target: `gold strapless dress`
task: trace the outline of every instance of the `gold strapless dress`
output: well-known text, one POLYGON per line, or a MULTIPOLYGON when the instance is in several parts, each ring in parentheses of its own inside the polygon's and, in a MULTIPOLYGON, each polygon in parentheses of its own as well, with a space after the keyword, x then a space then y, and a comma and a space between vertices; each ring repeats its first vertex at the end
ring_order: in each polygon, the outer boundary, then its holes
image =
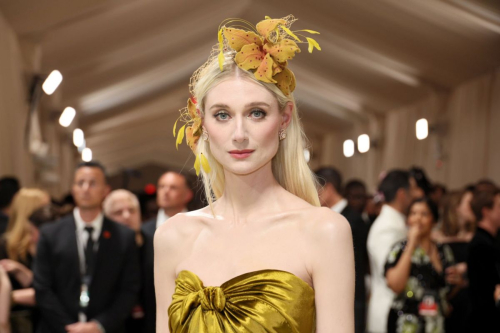
POLYGON ((263 332, 276 333, 306 333, 315 332, 315 301, 313 288, 300 278, 289 272, 276 270, 261 270, 244 274, 231 279, 218 287, 205 287, 197 275, 185 270, 180 272, 176 280, 176 286, 172 303, 168 309, 169 319, 169 328, 171 333, 195 333, 246 332, 259 333, 263 332))

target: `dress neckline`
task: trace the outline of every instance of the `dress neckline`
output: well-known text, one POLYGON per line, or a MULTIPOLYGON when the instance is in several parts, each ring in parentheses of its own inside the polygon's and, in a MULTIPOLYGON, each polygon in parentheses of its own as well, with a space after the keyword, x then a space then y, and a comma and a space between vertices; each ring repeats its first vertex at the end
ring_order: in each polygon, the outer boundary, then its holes
MULTIPOLYGON (((231 278, 223 283, 218 287, 222 287, 226 285, 232 284, 235 280, 240 280, 250 276, 262 274, 270 272, 282 273, 290 276, 297 280, 300 283, 304 285, 308 288, 314 293, 314 288, 308 284, 305 280, 290 272, 282 270, 272 269, 260 269, 262 270, 257 270, 241 274, 231 278)), ((182 270, 177 274, 176 281, 182 273, 186 273, 190 274, 194 276, 201 282, 204 287, 208 287, 204 285, 204 284, 202 279, 195 273, 191 271, 187 270, 182 270)))

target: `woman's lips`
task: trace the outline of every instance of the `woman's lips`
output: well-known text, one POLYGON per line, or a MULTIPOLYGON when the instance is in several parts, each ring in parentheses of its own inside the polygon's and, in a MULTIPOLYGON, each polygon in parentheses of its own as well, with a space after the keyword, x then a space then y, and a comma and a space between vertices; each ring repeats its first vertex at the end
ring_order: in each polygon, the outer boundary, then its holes
POLYGON ((255 150, 246 149, 244 150, 235 150, 229 151, 230 155, 235 158, 238 159, 243 159, 249 157, 254 151, 255 150))

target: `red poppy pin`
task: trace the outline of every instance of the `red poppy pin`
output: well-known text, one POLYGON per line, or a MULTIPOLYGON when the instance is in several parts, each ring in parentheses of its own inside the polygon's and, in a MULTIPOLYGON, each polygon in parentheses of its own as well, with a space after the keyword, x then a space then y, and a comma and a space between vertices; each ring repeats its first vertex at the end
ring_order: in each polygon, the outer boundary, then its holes
POLYGON ((103 232, 103 236, 106 240, 107 239, 111 238, 111 233, 109 231, 105 231, 103 232))

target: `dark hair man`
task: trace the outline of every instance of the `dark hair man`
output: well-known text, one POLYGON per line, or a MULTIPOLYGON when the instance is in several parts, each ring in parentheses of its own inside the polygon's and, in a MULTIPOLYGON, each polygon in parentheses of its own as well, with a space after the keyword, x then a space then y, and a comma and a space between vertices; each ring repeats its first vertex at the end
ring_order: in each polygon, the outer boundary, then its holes
POLYGON ((387 332, 387 321, 389 310, 395 295, 393 291, 389 289, 385 281, 384 268, 386 260, 391 248, 395 243, 404 239, 407 235, 406 220, 406 214, 411 202, 410 187, 410 175, 407 171, 397 170, 392 170, 385 177, 379 186, 379 190, 384 197, 384 204, 379 215, 371 227, 368 236, 367 246, 371 272, 371 295, 368 310, 368 324, 367 331, 375 333, 387 332))
POLYGON ((12 177, 4 177, 0 179, 0 236, 5 232, 7 228, 10 211, 10 207, 15 194, 19 191, 20 187, 19 182, 16 178, 12 177))
POLYGON ((36 292, 36 302, 40 311, 40 323, 38 332, 43 333, 67 332, 102 333, 117 333, 123 331, 123 324, 136 302, 140 286, 140 272, 134 232, 128 228, 106 218, 102 213, 102 202, 110 190, 106 180, 104 167, 96 162, 86 162, 77 166, 72 187, 72 191, 76 204, 73 213, 52 224, 44 226, 41 230, 34 270, 34 285, 36 292))
POLYGON ((157 186, 157 204, 159 208, 157 217, 144 223, 142 227, 142 231, 144 236, 143 255, 142 259, 144 283, 142 295, 145 313, 145 324, 146 328, 145 332, 150 333, 156 332, 156 302, 154 284, 154 246, 153 242, 156 229, 166 222, 169 218, 181 212, 185 212, 189 203, 193 198, 193 193, 187 176, 173 171, 168 171, 159 178, 157 186))

